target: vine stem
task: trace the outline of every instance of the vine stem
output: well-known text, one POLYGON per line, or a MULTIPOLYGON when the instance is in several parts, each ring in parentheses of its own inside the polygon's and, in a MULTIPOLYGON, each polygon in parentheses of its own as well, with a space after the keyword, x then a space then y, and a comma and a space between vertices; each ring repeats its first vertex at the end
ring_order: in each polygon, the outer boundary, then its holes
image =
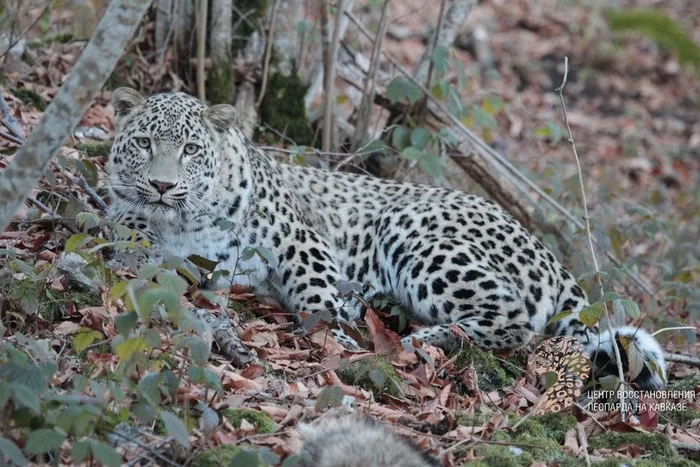
MULTIPOLYGON (((568 56, 564 56, 564 73, 562 84, 554 90, 559 96, 568 135, 568 140, 571 146, 576 163, 584 213, 584 221, 590 250, 597 280, 600 290, 601 297, 604 295, 604 289, 601 277, 601 273, 594 247, 589 215, 587 205, 587 199, 583 177, 583 173, 569 121, 564 96, 564 92, 568 76, 568 56)), ((619 347, 617 343, 611 321, 607 303, 603 302, 605 318, 612 345, 616 358, 619 381, 624 385, 624 371, 619 347)), ((626 418, 626 412, 624 396, 624 391, 618 391, 621 408, 621 416, 624 422, 626 418)))

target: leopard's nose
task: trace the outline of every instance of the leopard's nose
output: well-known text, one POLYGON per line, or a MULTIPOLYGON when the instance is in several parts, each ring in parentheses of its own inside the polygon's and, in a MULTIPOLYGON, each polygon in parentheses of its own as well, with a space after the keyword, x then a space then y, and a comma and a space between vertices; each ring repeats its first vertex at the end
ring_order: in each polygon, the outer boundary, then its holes
POLYGON ((150 185, 154 187, 160 194, 164 194, 169 190, 177 186, 177 181, 176 183, 160 181, 156 180, 149 179, 149 181, 150 185))

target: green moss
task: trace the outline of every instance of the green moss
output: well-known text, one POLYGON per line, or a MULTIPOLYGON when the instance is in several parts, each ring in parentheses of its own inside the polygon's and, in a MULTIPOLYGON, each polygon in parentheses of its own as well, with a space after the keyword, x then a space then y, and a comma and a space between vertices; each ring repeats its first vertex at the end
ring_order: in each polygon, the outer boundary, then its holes
POLYGON ((481 462, 486 465, 492 467, 524 467, 532 465, 535 460, 531 454, 518 447, 512 447, 500 445, 482 445, 475 448, 475 454, 482 458, 481 462))
POLYGON ((97 141, 89 141, 84 143, 77 145, 77 149, 84 153, 88 157, 108 156, 111 150, 112 145, 111 141, 107 142, 97 141))
POLYGON ((691 421, 696 419, 700 419, 700 410, 692 408, 688 408, 685 410, 675 410, 663 411, 659 414, 666 418, 660 418, 661 421, 668 419, 680 426, 685 426, 691 421))
MULTIPOLYGON (((545 436, 545 429, 543 425, 539 422, 531 418, 521 423, 520 424, 515 431, 516 434, 521 435, 526 435, 536 437, 545 436)), ((522 418, 518 416, 514 416, 509 418, 509 425, 513 426, 518 423, 522 418)))
POLYGON ((477 347, 472 347, 466 348, 461 351, 456 362, 456 366, 460 369, 464 368, 470 365, 474 365, 479 378, 479 388, 484 391, 489 391, 509 386, 513 384, 513 378, 509 376, 498 359, 491 354, 477 347))
POLYGON ((534 457, 537 461, 551 462, 563 455, 563 449, 561 445, 552 439, 548 438, 546 434, 542 436, 532 436, 528 434, 522 434, 515 437, 515 444, 520 443, 524 445, 538 446, 523 448, 534 457))
POLYGON ((686 391, 693 390, 698 386, 700 386, 700 373, 692 377, 674 381, 674 382, 667 387, 668 390, 686 391))
POLYGON ((215 467, 231 465, 231 463, 236 455, 241 452, 241 448, 234 445, 220 445, 209 450, 198 454, 192 461, 191 466, 194 467, 215 467))
POLYGON ((649 460, 641 460, 633 463, 632 461, 625 463, 628 465, 633 465, 636 467, 697 467, 698 463, 692 461, 687 459, 682 459, 677 459, 649 460))
POLYGON ((548 437, 553 439, 563 445, 566 433, 577 425, 577 421, 575 417, 571 415, 559 413, 552 413, 532 418, 534 419, 532 420, 538 422, 544 427, 544 434, 548 437))
POLYGON ((466 411, 460 411, 455 414, 455 419, 458 424, 464 426, 479 426, 488 421, 494 414, 474 413, 470 413, 466 411))
POLYGON ((40 111, 44 111, 47 106, 47 102, 37 93, 22 86, 16 89, 12 89, 12 93, 26 104, 31 106, 40 111))
POLYGON ((259 434, 270 433, 275 432, 277 428, 276 424, 272 421, 268 415, 260 411, 242 408, 236 409, 229 408, 224 410, 222 414, 235 428, 240 428, 242 420, 245 420, 249 423, 253 424, 259 434))
POLYGON ((251 33, 254 32, 254 25, 257 25, 260 21, 265 22, 267 13, 269 10, 270 0, 237 0, 236 7, 246 15, 246 20, 241 22, 233 38, 232 46, 234 51, 243 50, 247 44, 248 39, 251 33))
POLYGON ((356 361, 337 371, 338 376, 345 384, 356 385, 374 393, 376 398, 381 399, 382 395, 386 394, 396 397, 402 397, 403 393, 401 389, 402 378, 398 374, 393 366, 381 357, 377 356, 356 361))
POLYGON ((214 105, 224 103, 229 104, 233 102, 235 73, 234 64, 232 61, 226 61, 224 62, 218 62, 213 65, 212 69, 208 75, 207 86, 207 96, 210 103, 214 105))
MULTIPOLYGON (((307 88, 294 72, 289 78, 277 73, 273 73, 269 79, 265 95, 260 110, 262 122, 294 142, 298 145, 312 145, 314 134, 306 116, 305 104, 303 99, 307 88)), ((265 131, 256 135, 256 140, 261 140, 270 143, 276 142, 281 138, 273 132, 265 131)))
POLYGON ((646 447, 646 453, 653 459, 662 459, 666 460, 670 459, 677 458, 677 454, 670 442, 665 436, 657 433, 628 433, 608 432, 589 438, 589 445, 591 449, 599 449, 604 448, 615 449, 622 445, 631 444, 646 447))

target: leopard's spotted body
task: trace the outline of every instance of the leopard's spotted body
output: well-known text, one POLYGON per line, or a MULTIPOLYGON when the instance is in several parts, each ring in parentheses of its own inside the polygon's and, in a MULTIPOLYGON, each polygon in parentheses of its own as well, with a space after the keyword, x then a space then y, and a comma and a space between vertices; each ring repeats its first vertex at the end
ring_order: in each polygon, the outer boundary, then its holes
MULTIPOLYGON (((501 208, 479 197, 445 189, 387 181, 353 174, 331 172, 278 163, 247 140, 235 126, 235 110, 226 104, 207 108, 194 98, 182 93, 159 94, 146 99, 134 91, 120 88, 114 94, 118 130, 110 158, 109 178, 113 197, 112 217, 148 234, 160 254, 184 256, 195 254, 219 261, 219 268, 237 272, 233 282, 261 287, 266 279, 273 283, 279 299, 288 310, 330 311, 333 317, 349 322, 361 315, 360 303, 340 297, 334 285, 342 281, 368 284, 373 292, 392 293, 418 321, 428 325, 409 337, 447 347, 458 339, 449 328, 455 323, 477 346, 496 351, 522 347, 537 333, 576 335, 590 354, 597 350, 596 367, 614 366, 609 333, 587 330, 575 314, 589 303, 584 292, 548 249, 501 208), (255 256, 248 260, 240 259, 241 249, 262 246, 274 254, 276 266, 255 256), (545 324, 563 309, 575 312, 545 331, 545 324)), ((647 365, 634 382, 643 387, 663 386, 663 354, 657 342, 643 330, 618 327, 614 337, 629 336, 640 349, 647 365)))

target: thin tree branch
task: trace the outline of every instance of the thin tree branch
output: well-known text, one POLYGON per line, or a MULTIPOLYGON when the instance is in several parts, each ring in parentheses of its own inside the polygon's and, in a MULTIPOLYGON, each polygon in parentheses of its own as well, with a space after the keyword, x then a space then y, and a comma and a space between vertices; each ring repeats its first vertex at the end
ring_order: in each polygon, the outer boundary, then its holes
POLYGON ((150 5, 149 0, 113 0, 101 20, 95 33, 82 53, 66 81, 45 111, 41 121, 29 136, 0 176, 0 232, 4 231, 17 209, 40 178, 54 155, 58 151, 113 70, 123 51, 150 5))
POLYGON ((389 4, 390 0, 385 0, 382 10, 372 53, 370 64, 362 92, 362 100, 359 107, 355 130, 351 147, 351 152, 354 152, 363 142, 368 130, 369 126, 376 88, 376 75, 384 39, 388 25, 389 11, 389 4))
POLYGON ((678 363, 698 368, 700 368, 700 358, 685 355, 666 353, 665 352, 664 357, 666 361, 678 363))
MULTIPOLYGON (((3 95, 4 90, 0 87, 0 112, 2 124, 16 137, 22 139, 25 137, 24 132, 21 126, 13 114, 3 95)), ((7 138, 11 140, 13 139, 7 138)))
POLYGON ((256 108, 259 108, 264 98, 266 90, 268 78, 271 55, 272 55, 272 48, 275 29, 278 9, 280 4, 280 0, 275 0, 271 14, 270 26, 266 42, 266 46, 263 70, 261 89, 255 105, 256 108))
POLYGON ((197 85, 198 97, 202 102, 206 102, 206 93, 205 86, 206 80, 205 69, 206 47, 207 27, 208 5, 208 0, 199 0, 199 9, 197 17, 197 85))
MULTIPOLYGON (((563 93, 567 82, 568 72, 568 57, 565 56, 564 63, 564 73, 562 84, 555 90, 559 96, 567 131, 568 137, 576 163, 584 213, 584 218, 588 242, 601 297, 604 296, 604 288, 593 242, 593 238, 587 204, 587 200, 582 169, 576 147, 569 121, 563 93)), ((603 302, 604 310, 608 331, 611 337, 612 346, 615 354, 618 371, 618 376, 621 384, 624 384, 624 370, 622 362, 621 353, 616 339, 612 338, 615 334, 607 305, 607 302, 603 302)), ((618 391, 621 409, 621 415, 623 422, 626 417, 625 391, 618 391)))

